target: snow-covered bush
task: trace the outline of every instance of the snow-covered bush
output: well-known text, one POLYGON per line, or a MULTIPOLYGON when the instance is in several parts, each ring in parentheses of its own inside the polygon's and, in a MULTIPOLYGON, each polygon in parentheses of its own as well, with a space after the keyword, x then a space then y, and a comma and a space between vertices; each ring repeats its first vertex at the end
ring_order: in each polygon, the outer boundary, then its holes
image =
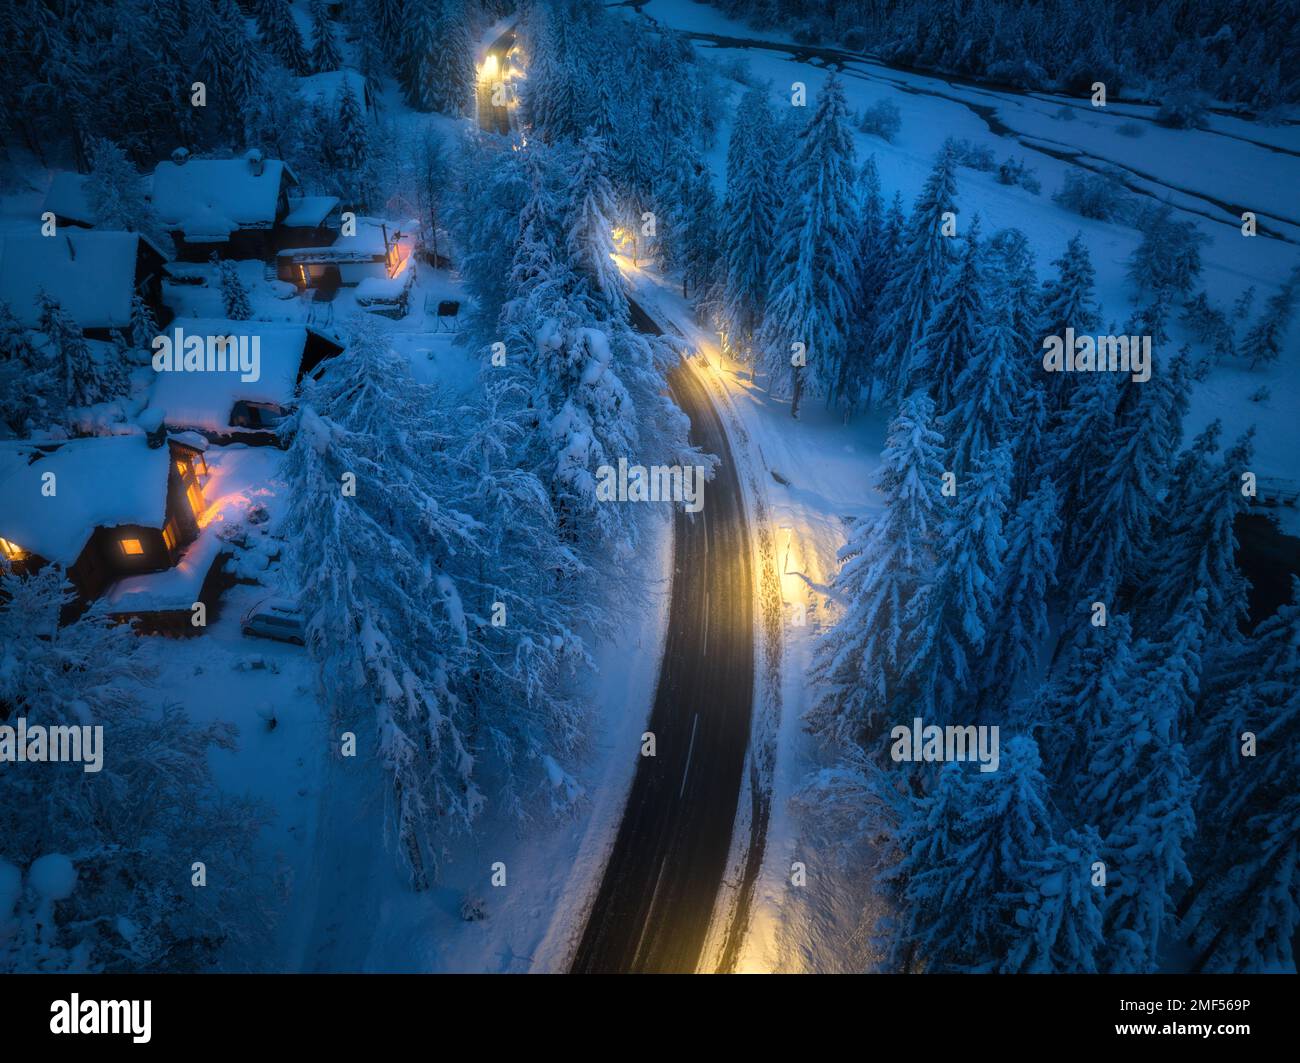
POLYGON ((1174 90, 1163 97, 1155 118, 1160 124, 1178 129, 1206 128, 1209 101, 1205 94, 1194 90, 1182 88, 1174 90))
POLYGON ((900 107, 888 98, 882 98, 864 109, 860 117, 859 128, 862 132, 879 136, 887 142, 892 142, 901 129, 902 121, 900 107))
POLYGON ((1102 220, 1122 220, 1130 210, 1130 198, 1124 190, 1118 176, 1114 172, 1095 173, 1071 170, 1066 173, 1063 185, 1051 198, 1061 206, 1087 217, 1102 220))

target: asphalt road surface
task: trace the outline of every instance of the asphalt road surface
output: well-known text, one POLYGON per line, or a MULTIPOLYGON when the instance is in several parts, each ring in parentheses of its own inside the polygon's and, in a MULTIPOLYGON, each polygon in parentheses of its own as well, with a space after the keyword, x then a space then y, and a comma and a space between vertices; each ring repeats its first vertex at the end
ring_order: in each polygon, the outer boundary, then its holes
MULTIPOLYGON (((688 368, 679 365, 669 376, 672 395, 691 420, 690 441, 721 460, 714 479, 705 486, 703 509, 692 516, 677 506, 674 528, 675 564, 665 650, 648 730, 656 735, 656 757, 643 757, 637 748, 638 765, 617 838, 572 968, 574 972, 693 972, 697 969, 719 885, 725 871, 749 738, 753 688, 753 639, 751 549, 740 484, 725 432, 707 392, 688 368)), ((660 331, 634 303, 632 321, 645 331, 660 331)))

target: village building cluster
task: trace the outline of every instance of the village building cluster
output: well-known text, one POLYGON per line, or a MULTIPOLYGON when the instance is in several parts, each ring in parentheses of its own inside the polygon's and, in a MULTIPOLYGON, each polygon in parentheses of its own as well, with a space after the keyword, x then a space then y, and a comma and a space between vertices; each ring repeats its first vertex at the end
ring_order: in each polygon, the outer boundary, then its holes
MULTIPOLYGON (((283 422, 293 410, 302 382, 345 346, 333 325, 333 301, 340 288, 354 288, 357 307, 397 319, 407 312, 415 270, 401 222, 345 214, 337 196, 305 194, 289 165, 256 149, 234 158, 201 158, 181 147, 144 178, 147 200, 166 237, 101 228, 87 191, 87 175, 56 172, 30 231, 0 234, 0 299, 23 329, 40 328, 43 300, 55 300, 99 360, 124 357, 122 339, 143 309, 161 336, 188 336, 257 349, 258 372, 155 372, 143 407, 109 433, 0 441, 0 551, 15 572, 32 573, 51 563, 61 566, 77 595, 64 612, 69 620, 93 606, 142 630, 201 631, 189 622, 196 605, 212 606, 231 577, 224 570, 231 551, 219 534, 223 491, 211 490, 210 447, 284 447, 283 422), (307 307, 298 320, 237 319, 190 312, 195 292, 218 284, 224 263, 244 270, 259 261, 257 276, 275 299, 298 298, 307 307)), ((341 70, 301 78, 304 99, 331 99, 347 86, 371 109, 366 80, 354 71, 341 70)))

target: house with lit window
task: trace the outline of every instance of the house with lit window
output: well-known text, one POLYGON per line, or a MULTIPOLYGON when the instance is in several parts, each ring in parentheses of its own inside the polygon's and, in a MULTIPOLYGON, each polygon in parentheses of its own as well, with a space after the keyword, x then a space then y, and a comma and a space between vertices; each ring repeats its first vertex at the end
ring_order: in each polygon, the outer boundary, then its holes
POLYGON ((162 572, 177 566, 200 534, 208 507, 202 488, 207 472, 202 446, 175 439, 134 435, 78 439, 60 443, 6 442, 0 448, 0 549, 17 572, 33 572, 50 563, 61 566, 85 603, 97 598, 118 581, 143 574, 162 572))
MULTIPOLYGON (((276 274, 278 279, 294 284, 301 290, 314 289, 331 294, 339 288, 372 285, 409 284, 413 274, 409 267, 413 241, 408 233, 380 219, 358 216, 354 233, 339 236, 330 246, 287 247, 276 254, 276 274)), ((414 222, 405 227, 414 231, 414 222)))

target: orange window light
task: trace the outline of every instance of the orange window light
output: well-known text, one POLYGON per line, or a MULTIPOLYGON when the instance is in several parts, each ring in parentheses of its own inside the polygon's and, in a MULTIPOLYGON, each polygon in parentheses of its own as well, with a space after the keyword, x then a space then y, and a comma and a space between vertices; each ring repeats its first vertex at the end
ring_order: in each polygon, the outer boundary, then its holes
POLYGON ((122 539, 121 546, 124 553, 129 556, 134 556, 143 555, 144 551, 141 543, 139 539, 122 539))

